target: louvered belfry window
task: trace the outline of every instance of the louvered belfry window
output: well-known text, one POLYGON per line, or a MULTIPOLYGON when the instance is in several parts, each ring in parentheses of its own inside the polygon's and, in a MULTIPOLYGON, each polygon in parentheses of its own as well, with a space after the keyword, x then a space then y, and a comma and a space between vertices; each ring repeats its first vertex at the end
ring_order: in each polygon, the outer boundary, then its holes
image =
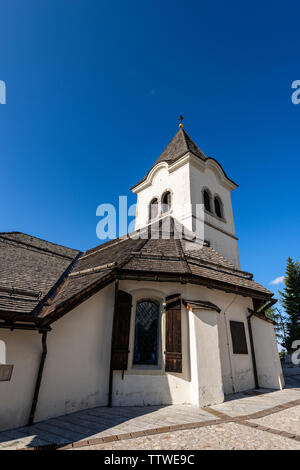
POLYGON ((158 365, 158 330, 159 308, 158 304, 156 302, 149 300, 143 300, 137 303, 136 314, 135 331, 134 354, 134 358, 133 363, 137 365, 158 365))

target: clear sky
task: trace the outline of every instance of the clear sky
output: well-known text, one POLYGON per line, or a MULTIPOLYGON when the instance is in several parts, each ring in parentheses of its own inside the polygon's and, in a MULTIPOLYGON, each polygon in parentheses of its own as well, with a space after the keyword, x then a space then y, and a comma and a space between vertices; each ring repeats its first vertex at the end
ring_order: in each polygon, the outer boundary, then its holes
POLYGON ((7 105, 0 105, 0 146, 1 170, 0 231, 20 231, 75 248, 83 250, 99 244, 96 234, 96 207, 103 202, 116 204, 119 195, 128 195, 132 204, 136 197, 128 189, 143 177, 178 129, 177 117, 181 112, 185 117, 185 129, 207 155, 217 159, 230 177, 240 185, 232 196, 242 267, 255 274, 255 279, 271 289, 270 281, 284 274, 286 257, 299 258, 299 197, 300 105, 291 104, 292 82, 300 78, 299 2, 256 1, 246 2, 234 1, 117 0, 0 0, 1 29, 0 80, 6 81, 7 105))

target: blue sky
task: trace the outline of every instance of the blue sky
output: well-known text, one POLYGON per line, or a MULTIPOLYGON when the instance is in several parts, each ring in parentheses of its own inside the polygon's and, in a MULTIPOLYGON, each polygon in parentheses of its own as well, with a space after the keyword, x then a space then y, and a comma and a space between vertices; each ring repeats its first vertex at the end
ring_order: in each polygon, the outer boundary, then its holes
POLYGON ((291 103, 291 82, 300 78, 299 44, 299 2, 232 2, 104 0, 1 0, 0 59, 0 77, 7 85, 7 105, 0 105, 0 143, 2 195, 0 203, 0 231, 21 231, 58 243, 83 250, 99 244, 96 234, 96 207, 103 202, 116 204, 119 195, 128 195, 132 204, 136 197, 128 189, 142 178, 178 129, 177 117, 181 112, 185 117, 185 128, 203 151, 220 162, 229 176, 240 185, 232 197, 242 268, 255 273, 255 278, 268 287, 271 280, 284 274, 286 257, 299 258, 299 194, 300 106, 291 103))

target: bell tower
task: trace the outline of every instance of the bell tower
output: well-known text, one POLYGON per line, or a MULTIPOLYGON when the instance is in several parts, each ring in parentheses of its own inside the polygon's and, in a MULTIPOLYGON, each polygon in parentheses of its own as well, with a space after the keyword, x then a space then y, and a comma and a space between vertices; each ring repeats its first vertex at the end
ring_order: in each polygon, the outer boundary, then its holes
POLYGON ((235 231, 231 199, 231 192, 238 186, 226 174, 221 165, 213 158, 207 157, 198 147, 183 128, 183 117, 179 116, 180 122, 178 131, 143 179, 130 189, 137 195, 136 229, 141 229, 159 218, 169 215, 180 222, 190 231, 196 232, 197 227, 202 227, 201 233, 205 241, 238 268, 240 267, 237 239, 235 231))

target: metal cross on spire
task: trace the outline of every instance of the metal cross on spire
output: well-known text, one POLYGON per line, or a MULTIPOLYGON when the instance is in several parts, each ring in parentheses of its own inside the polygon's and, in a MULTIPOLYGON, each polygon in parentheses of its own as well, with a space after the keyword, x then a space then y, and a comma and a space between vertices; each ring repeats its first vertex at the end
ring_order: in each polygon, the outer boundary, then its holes
POLYGON ((179 119, 180 122, 179 127, 182 128, 183 128, 183 122, 182 122, 184 118, 181 114, 178 119, 179 119))

